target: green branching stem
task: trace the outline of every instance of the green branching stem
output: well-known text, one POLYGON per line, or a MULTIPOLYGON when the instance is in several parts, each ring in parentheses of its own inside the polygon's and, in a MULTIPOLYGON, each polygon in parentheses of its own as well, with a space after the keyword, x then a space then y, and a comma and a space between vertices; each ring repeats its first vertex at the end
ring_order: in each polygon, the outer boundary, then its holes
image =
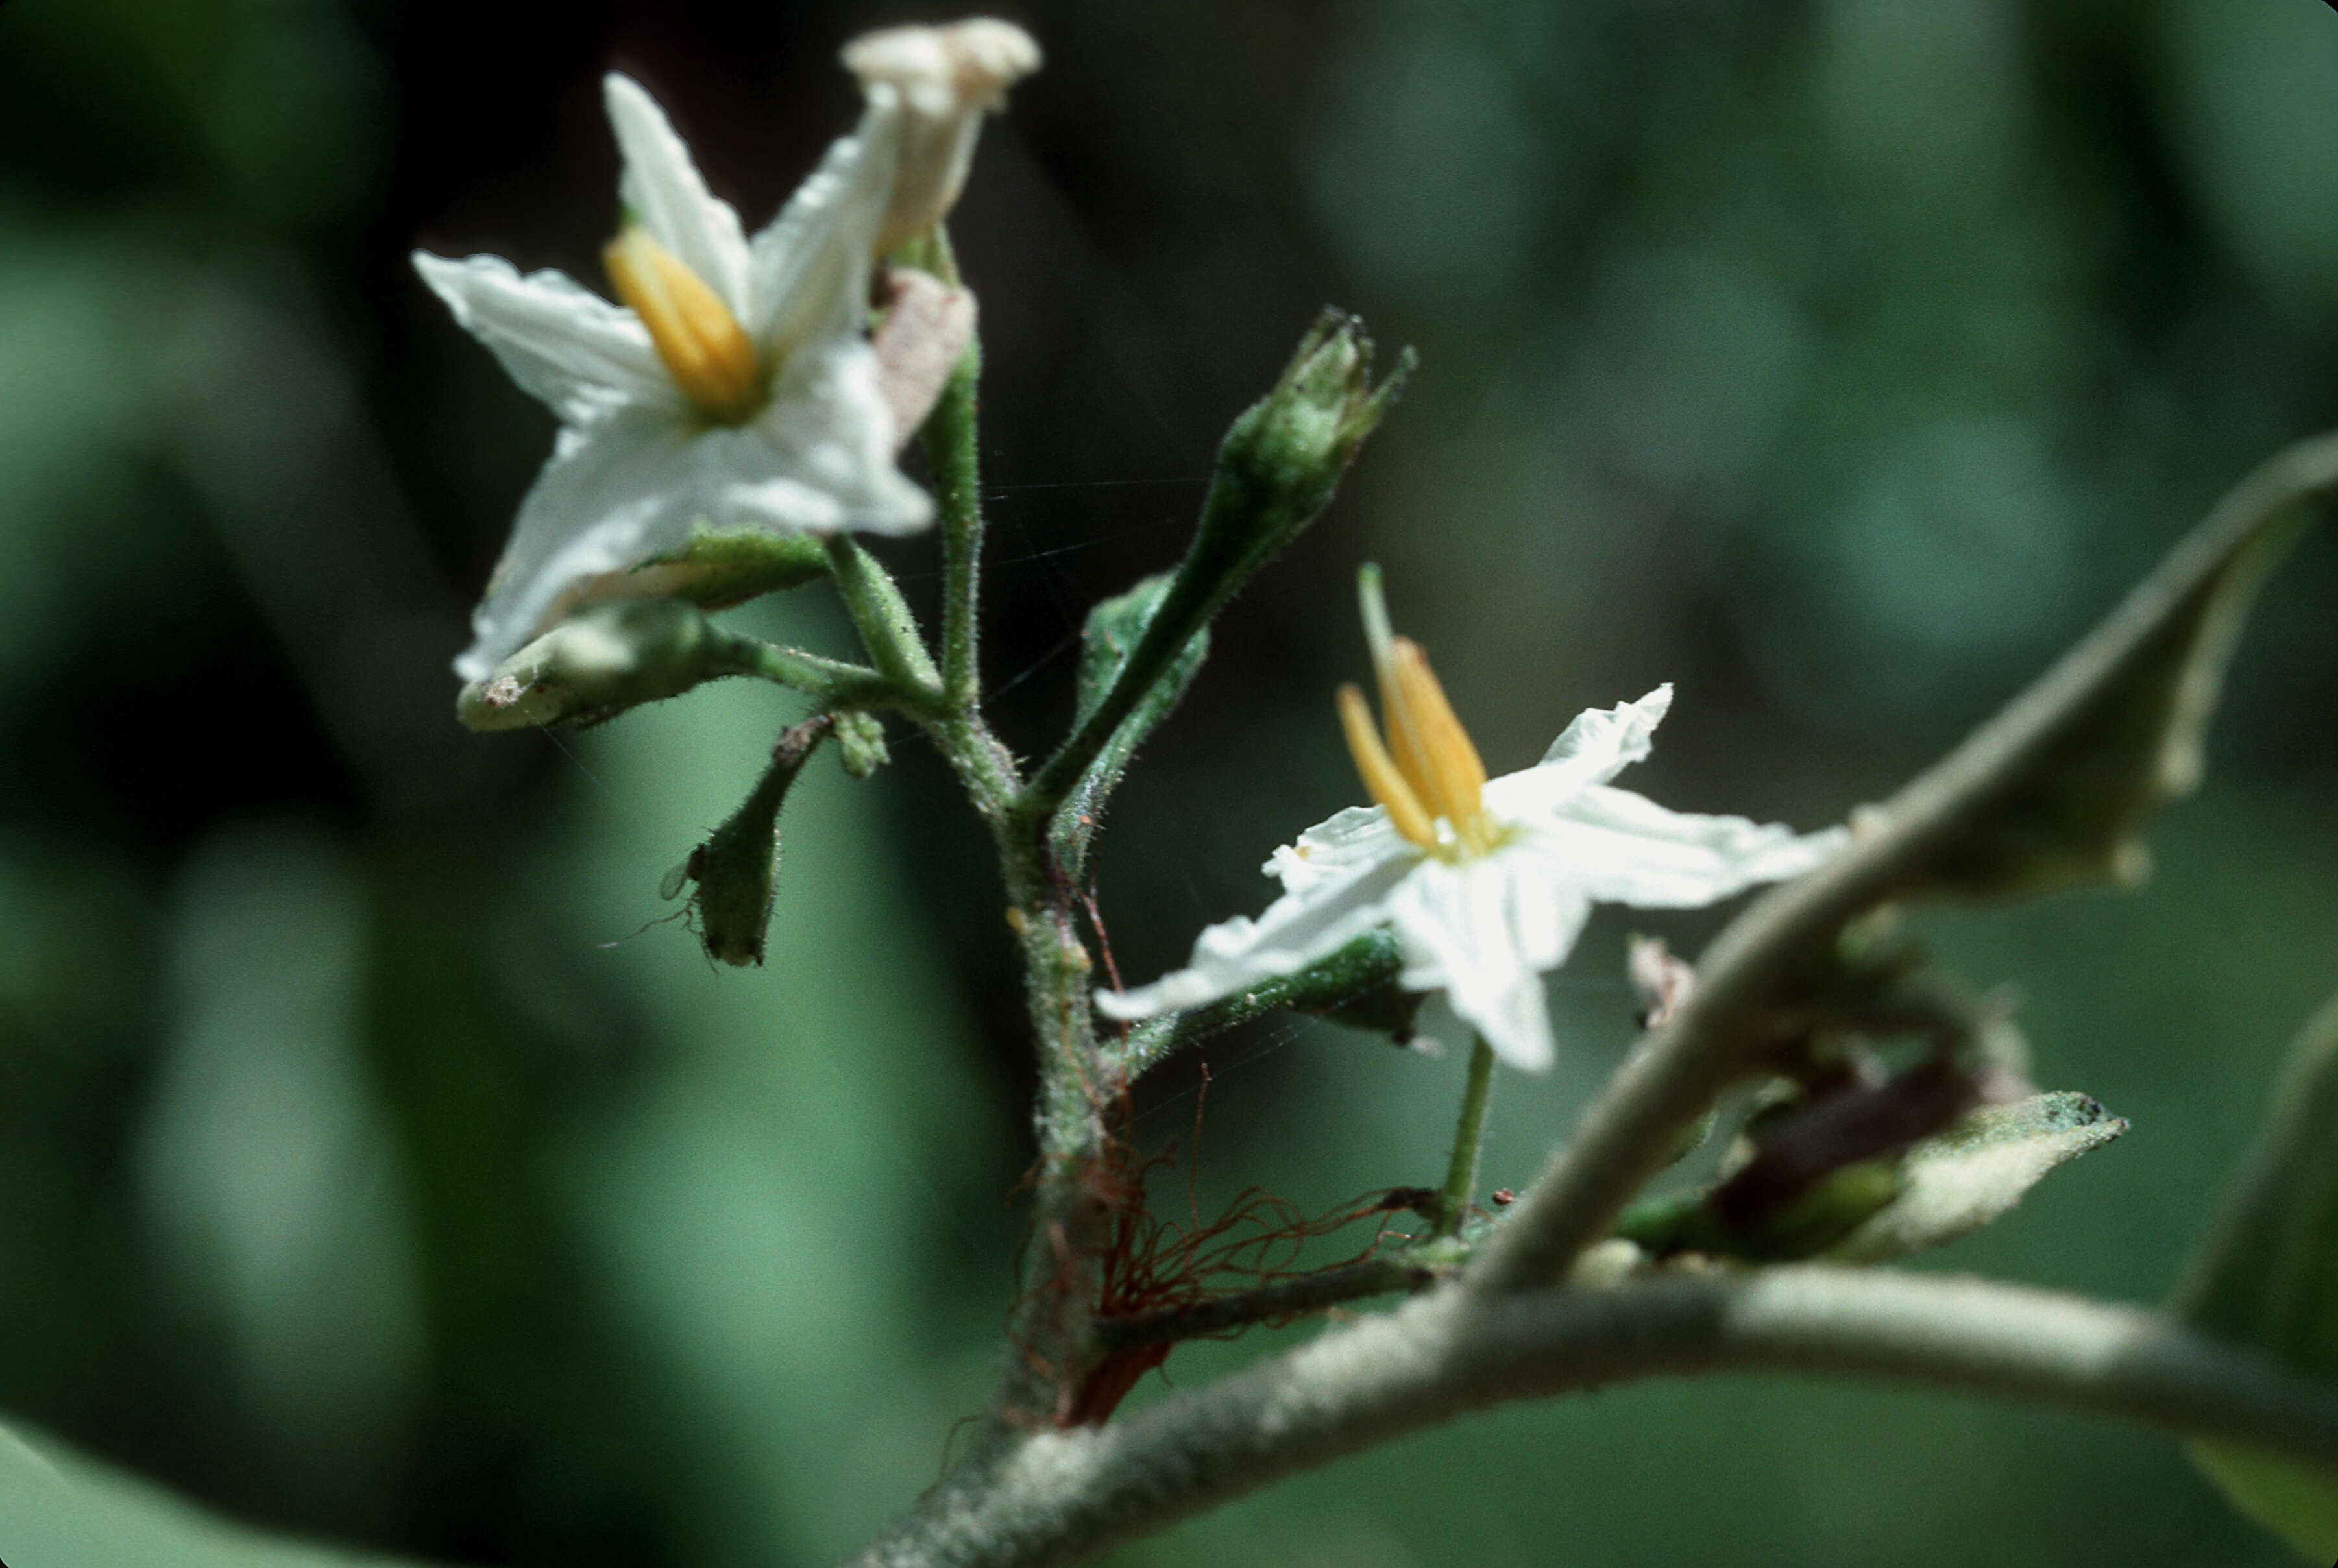
MULTIPOLYGON (((2040 776, 2075 776, 2083 790, 2107 793, 2099 778, 2078 767, 2131 737, 2111 728, 2127 716, 2102 710, 2119 673, 2141 660, 2160 655, 2173 628, 2228 647, 2238 625, 2226 592, 2232 573, 2260 570, 2264 553, 2252 547, 2298 503, 2338 485, 2338 436, 2323 436, 2289 448, 2250 475, 2101 624, 1965 742, 1874 812, 1845 849, 1811 873, 1763 897, 1721 934, 1697 964, 1698 985, 1680 1012, 1635 1048, 1470 1269, 1470 1285, 1489 1291, 1531 1289, 1563 1278, 1577 1256, 1604 1235, 1722 1092, 1759 1065, 1769 1012, 1829 952, 1846 922, 1883 900, 1933 887, 1970 858, 1967 847, 1996 819, 2035 808, 2040 776)), ((2186 678, 2167 682, 2196 733, 2215 688, 2196 663, 2186 678)), ((2182 758, 2160 755, 2156 734, 2147 763, 2157 801, 2186 786, 2182 758)))
POLYGON ((1435 1220, 1435 1233, 1444 1237, 1458 1236, 1469 1214, 1477 1182, 1495 1058, 1493 1052, 1481 1037, 1475 1037, 1446 1181, 1439 1193, 1435 1220))
POLYGON ((1305 1346, 1102 1427, 1035 1434, 959 1470, 856 1561, 866 1568, 1034 1568, 1091 1562, 1116 1545, 1290 1475, 1475 1409, 1664 1375, 1762 1372, 1877 1377, 1951 1390, 2008 1396, 2090 1412, 2326 1466, 2338 1465, 2338 1391, 2146 1311, 2018 1286, 1958 1278, 1791 1265, 1744 1274, 1654 1278, 1606 1289, 1541 1289, 1496 1297, 1449 1289, 1321 1336, 1305 1346))
POLYGON ((710 661, 710 673, 716 676, 744 675, 764 680, 809 695, 828 709, 894 709, 914 712, 923 709, 925 693, 907 689, 876 670, 784 647, 724 630, 710 661))

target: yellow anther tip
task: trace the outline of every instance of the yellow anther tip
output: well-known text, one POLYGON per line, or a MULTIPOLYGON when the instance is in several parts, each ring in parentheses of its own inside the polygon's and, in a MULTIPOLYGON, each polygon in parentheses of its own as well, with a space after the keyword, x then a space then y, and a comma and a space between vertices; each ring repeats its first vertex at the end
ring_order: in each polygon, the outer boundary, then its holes
POLYGON ((618 298, 641 318, 670 375, 693 403, 707 415, 727 423, 742 422, 761 404, 761 366, 752 343, 721 297, 691 269, 642 228, 631 225, 604 249, 604 263, 618 298))

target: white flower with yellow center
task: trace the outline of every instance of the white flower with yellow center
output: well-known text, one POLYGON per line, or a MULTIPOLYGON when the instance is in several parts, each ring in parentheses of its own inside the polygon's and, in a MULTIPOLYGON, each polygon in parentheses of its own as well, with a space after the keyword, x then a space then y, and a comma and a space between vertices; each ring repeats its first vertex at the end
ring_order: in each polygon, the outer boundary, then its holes
POLYGON ((1378 926, 1391 926, 1400 945, 1405 989, 1445 992, 1453 1009, 1514 1067, 1542 1072, 1556 1057, 1540 975, 1565 961, 1596 902, 1660 907, 1696 906, 1811 869, 1843 840, 1839 828, 1805 836, 1740 818, 1675 813, 1607 781, 1649 752, 1651 734, 1672 701, 1669 685, 1613 710, 1583 712, 1536 767, 1490 780, 1417 644, 1390 633, 1374 573, 1367 569, 1362 597, 1385 723, 1377 727, 1362 692, 1350 684, 1338 696, 1350 751, 1376 805, 1343 810, 1275 852, 1263 869, 1287 889, 1257 920, 1241 916, 1203 931, 1186 967, 1137 990, 1099 993, 1098 1008, 1114 1018, 1136 1019, 1203 1004, 1313 965, 1378 926))
POLYGON ((1011 24, 982 19, 941 28, 905 28, 865 36, 846 51, 868 102, 857 132, 838 141, 774 220, 749 240, 732 207, 710 193, 664 114, 639 84, 619 74, 605 78, 606 106, 623 157, 624 229, 604 255, 617 304, 601 299, 555 270, 521 274, 499 256, 413 257, 422 278, 562 425, 554 453, 521 506, 511 543, 474 618, 475 640, 456 668, 474 681, 590 594, 595 581, 684 549, 701 527, 905 534, 929 525, 932 504, 895 466, 899 430, 865 330, 873 260, 938 222, 958 193, 981 116, 1038 60, 1036 45, 1011 24))

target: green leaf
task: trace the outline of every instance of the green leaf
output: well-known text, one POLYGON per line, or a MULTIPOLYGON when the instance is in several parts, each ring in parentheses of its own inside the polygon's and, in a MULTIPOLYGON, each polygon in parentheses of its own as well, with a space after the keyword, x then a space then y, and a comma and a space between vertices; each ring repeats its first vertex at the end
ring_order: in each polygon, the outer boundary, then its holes
POLYGON ((2050 1171, 2124 1134, 2127 1121, 2111 1115, 2090 1095, 2058 1091, 1973 1110, 1945 1132, 1911 1146, 1901 1161, 1897 1194, 1824 1254, 1838 1262, 1880 1262, 1953 1240, 1999 1218, 2050 1171))
POLYGON ((2147 866, 2140 829, 2157 808, 2196 788, 2203 773, 2203 740, 2230 657, 2259 583, 2304 524, 2301 504, 2338 484, 2338 436, 2325 436, 2287 449, 2245 479, 2100 625, 1993 719, 1864 825, 1881 858, 1892 861, 1886 896, 2022 896, 2097 880, 2137 881, 2147 866))
MULTIPOLYGON (((2307 1024, 2294 1046, 2274 1093, 2259 1142, 2230 1192, 2206 1242, 2170 1305, 2176 1313, 2202 1329, 2258 1350, 2295 1368, 2338 1382, 2338 1000, 2332 1001, 2307 1024)), ((2199 1443, 2193 1455, 2237 1507, 2319 1561, 2338 1557, 2338 1477, 2240 1449, 2199 1443)))
POLYGON ((1616 1233, 1657 1257, 1689 1250, 1773 1262, 1820 1258, 1852 1264, 1883 1261, 1954 1240, 1999 1218, 2050 1170, 2120 1136, 2128 1126, 2088 1095, 2062 1091, 1967 1111, 1944 1131, 1910 1144, 1896 1156, 1858 1160, 1832 1171, 1787 1204, 1752 1221, 1733 1220, 1714 1194, 1725 1187, 1663 1195, 1632 1206, 1617 1221, 1616 1233))
POLYGON ((2191 1456, 2236 1509, 2276 1534, 2316 1564, 2338 1558, 2338 1484, 2328 1475, 2284 1458, 2242 1447, 2196 1441, 2186 1446, 2191 1456))
POLYGON ((696 931, 709 957, 734 967, 762 965, 781 853, 778 820, 787 793, 818 746, 834 731, 832 715, 817 715, 781 732, 763 775, 744 802, 694 850, 681 868, 682 879, 696 885, 690 898, 696 931))
POLYGON ((399 1568, 392 1559, 271 1537, 226 1522, 150 1483, 109 1468, 44 1436, 0 1428, 0 1553, 14 1568, 399 1568))

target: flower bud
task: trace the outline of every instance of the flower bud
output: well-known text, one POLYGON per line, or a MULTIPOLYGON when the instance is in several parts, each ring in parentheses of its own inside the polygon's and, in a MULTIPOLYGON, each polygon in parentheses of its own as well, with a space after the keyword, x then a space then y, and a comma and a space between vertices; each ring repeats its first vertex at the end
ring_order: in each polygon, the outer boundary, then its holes
POLYGON ((678 695, 714 675, 719 634, 697 607, 672 599, 636 599, 595 605, 556 625, 504 662, 487 679, 467 684, 458 697, 458 719, 477 731, 599 721, 636 704, 678 695))
POLYGON ((855 710, 835 714, 834 731, 843 767, 850 777, 865 780, 890 760, 882 723, 874 714, 855 710))
POLYGON ((974 18, 944 26, 903 26, 868 34, 849 44, 841 54, 845 66, 860 78, 878 125, 890 128, 895 140, 895 180, 875 248, 879 256, 937 226, 955 202, 965 182, 982 115, 1003 105, 1006 87, 1039 67, 1041 53, 1028 34, 1013 24, 991 18, 974 18))
POLYGON ((1214 478, 1185 570, 1218 568, 1227 594, 1294 538, 1329 503, 1343 473, 1411 371, 1415 357, 1407 348, 1392 374, 1374 387, 1370 375, 1374 347, 1354 317, 1328 309, 1311 328, 1272 390, 1236 418, 1221 446, 1214 478))

